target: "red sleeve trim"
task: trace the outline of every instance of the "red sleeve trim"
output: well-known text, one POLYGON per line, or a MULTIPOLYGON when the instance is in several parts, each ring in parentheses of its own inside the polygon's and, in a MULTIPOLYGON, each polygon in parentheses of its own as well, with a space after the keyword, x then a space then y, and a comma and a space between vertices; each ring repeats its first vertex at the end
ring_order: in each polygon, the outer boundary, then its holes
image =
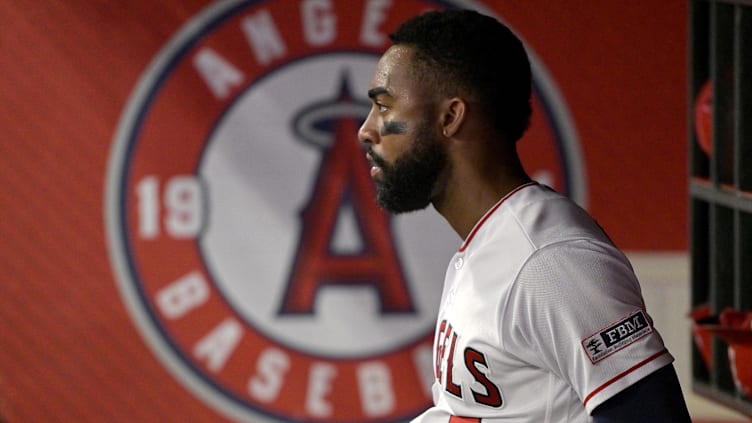
POLYGON ((501 205, 507 199, 517 192, 526 187, 539 184, 535 181, 532 181, 519 186, 514 189, 507 194, 500 200, 490 209, 486 212, 473 228, 461 246, 458 252, 463 252, 467 247, 472 239, 483 224, 501 205))
POLYGON ((630 368, 623 372, 606 382, 596 389, 589 394, 585 399, 583 403, 586 406, 590 399, 601 391, 625 376, 636 370, 641 367, 663 355, 668 353, 668 350, 664 348, 663 350, 651 356, 630 368))
POLYGON ((455 416, 451 416, 449 420, 449 423, 480 423, 482 419, 478 418, 463 417, 455 416))

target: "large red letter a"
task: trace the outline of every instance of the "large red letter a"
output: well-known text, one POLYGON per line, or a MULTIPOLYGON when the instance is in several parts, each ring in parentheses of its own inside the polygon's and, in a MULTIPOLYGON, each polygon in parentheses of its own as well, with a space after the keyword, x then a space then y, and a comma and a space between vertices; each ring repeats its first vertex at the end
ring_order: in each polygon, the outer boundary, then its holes
POLYGON ((284 314, 313 313, 316 295, 322 287, 336 285, 371 285, 378 294, 382 312, 389 313, 413 312, 414 308, 393 244, 388 215, 375 205, 375 189, 371 180, 365 158, 355 139, 357 124, 351 117, 337 120, 333 143, 325 152, 312 195, 302 215, 303 224, 297 255, 279 313, 284 314), (365 248, 360 253, 350 255, 334 254, 330 248, 339 209, 347 202, 351 203, 365 248))

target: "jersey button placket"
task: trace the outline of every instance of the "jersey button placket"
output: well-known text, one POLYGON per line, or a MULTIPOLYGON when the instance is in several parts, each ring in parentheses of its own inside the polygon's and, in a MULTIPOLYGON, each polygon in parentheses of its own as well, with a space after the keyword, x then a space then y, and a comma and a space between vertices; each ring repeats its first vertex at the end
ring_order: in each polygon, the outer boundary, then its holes
POLYGON ((454 262, 454 266, 456 270, 460 270, 463 267, 464 263, 464 258, 461 256, 460 256, 456 258, 454 262))

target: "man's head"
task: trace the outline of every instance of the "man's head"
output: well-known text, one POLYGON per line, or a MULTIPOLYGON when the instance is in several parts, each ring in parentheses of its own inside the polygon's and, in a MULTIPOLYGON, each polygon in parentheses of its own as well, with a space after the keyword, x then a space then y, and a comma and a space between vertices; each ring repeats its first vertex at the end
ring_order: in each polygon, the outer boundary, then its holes
POLYGON ((430 12, 408 20, 391 35, 394 44, 381 58, 369 88, 372 109, 359 132, 359 138, 368 145, 369 155, 374 164, 372 175, 377 185, 377 200, 382 207, 391 212, 405 212, 425 208, 442 190, 443 177, 452 170, 447 148, 448 141, 464 122, 469 109, 488 131, 494 132, 486 136, 505 143, 514 143, 527 127, 530 114, 530 69, 526 54, 519 40, 505 27, 495 20, 471 11, 450 10, 441 12, 430 12))
POLYGON ((378 204, 385 210, 396 213, 407 212, 425 208, 431 201, 441 173, 447 166, 447 154, 441 132, 435 124, 435 106, 433 97, 412 70, 414 53, 410 47, 392 46, 379 61, 368 93, 372 103, 372 108, 366 120, 361 127, 358 134, 360 140, 367 144, 369 160, 373 163, 371 174, 376 183, 378 204))
POLYGON ((531 71, 527 54, 520 40, 505 26, 495 19, 470 10, 450 10, 423 13, 403 23, 390 37, 394 45, 405 45, 414 48, 414 69, 416 74, 440 94, 446 97, 457 96, 480 106, 499 135, 509 142, 516 142, 528 127, 531 111, 530 101, 531 93, 531 71))

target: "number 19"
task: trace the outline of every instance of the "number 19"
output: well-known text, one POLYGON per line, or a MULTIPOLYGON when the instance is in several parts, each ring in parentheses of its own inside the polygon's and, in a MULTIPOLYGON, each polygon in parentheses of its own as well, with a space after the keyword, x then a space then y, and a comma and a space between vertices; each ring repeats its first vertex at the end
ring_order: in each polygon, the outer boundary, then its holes
POLYGON ((161 230, 160 220, 163 219, 165 232, 173 238, 182 239, 195 237, 201 228, 203 220, 203 202, 201 185, 196 177, 184 175, 171 177, 166 182, 160 199, 160 182, 158 176, 150 175, 140 180, 136 186, 135 191, 137 199, 138 227, 139 236, 143 239, 154 239, 160 236, 161 230), (165 210, 163 216, 162 205, 165 210))

